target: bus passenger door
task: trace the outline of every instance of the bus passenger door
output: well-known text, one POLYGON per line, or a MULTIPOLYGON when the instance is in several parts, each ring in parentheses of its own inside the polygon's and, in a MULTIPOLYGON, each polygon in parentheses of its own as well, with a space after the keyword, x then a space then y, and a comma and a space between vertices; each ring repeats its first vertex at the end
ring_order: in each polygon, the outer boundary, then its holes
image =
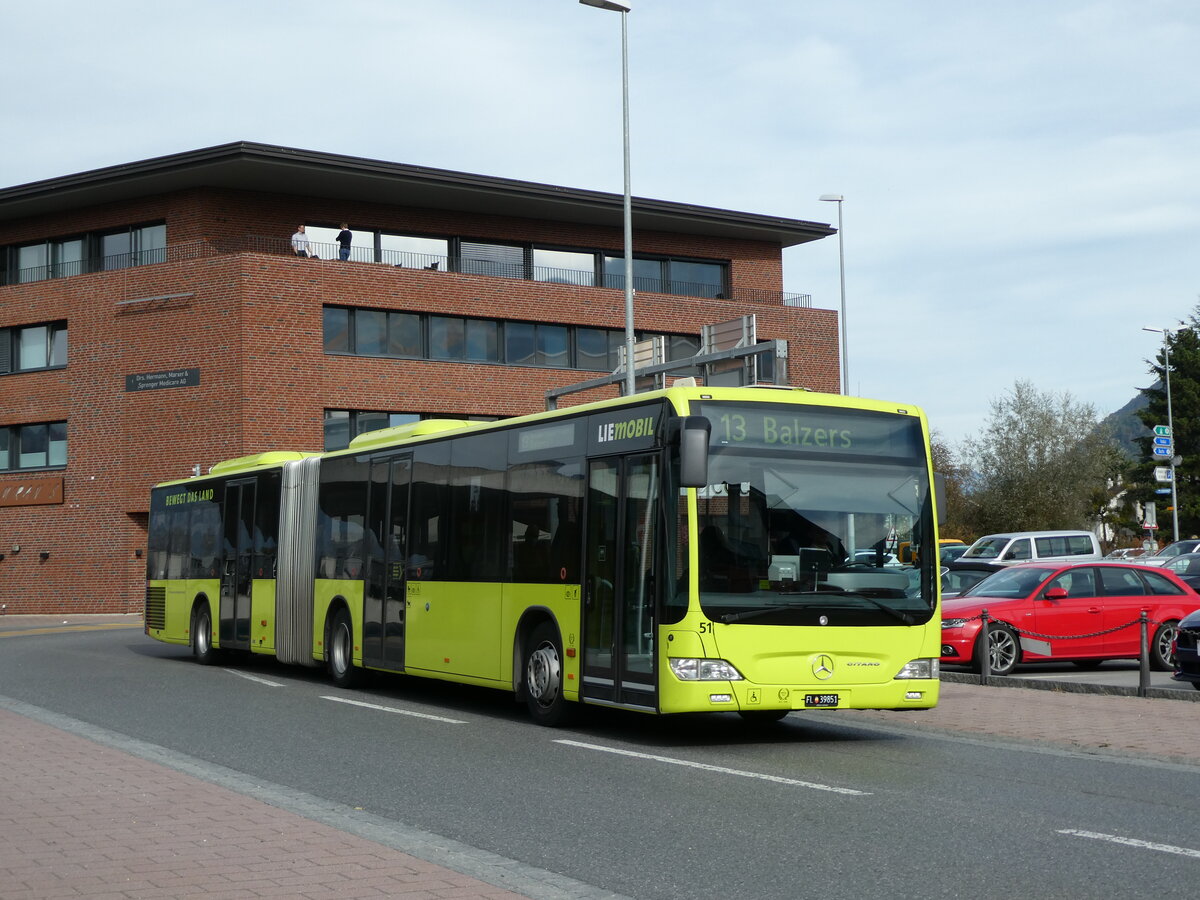
POLYGON ((585 548, 583 697, 593 700, 646 709, 657 709, 655 682, 655 616, 657 589, 655 578, 658 545, 659 457, 655 454, 641 454, 627 457, 591 461, 589 471, 585 548))
POLYGON ((364 567, 364 664, 400 671, 404 664, 406 579, 405 572, 411 457, 407 456, 373 460, 371 465, 364 567))
POLYGON ((250 645, 250 631, 253 548, 251 536, 253 531, 256 483, 253 478, 228 483, 225 489, 224 514, 223 555, 219 610, 219 639, 221 648, 248 649, 250 645))

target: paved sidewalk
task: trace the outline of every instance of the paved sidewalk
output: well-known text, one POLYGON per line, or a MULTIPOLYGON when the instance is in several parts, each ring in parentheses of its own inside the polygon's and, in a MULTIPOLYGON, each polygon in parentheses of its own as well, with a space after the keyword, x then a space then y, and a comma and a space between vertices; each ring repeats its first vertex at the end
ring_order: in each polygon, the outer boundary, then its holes
POLYGON ((846 711, 841 714, 861 723, 869 721, 948 733, 982 735, 1045 744, 1087 752, 1106 753, 1200 765, 1200 705, 1179 700, 1022 688, 1018 679, 1011 679, 999 687, 947 682, 942 683, 939 706, 931 710, 877 711, 846 711))
POLYGON ((135 756, 0 708, 0 897, 11 900, 81 897, 90 900, 131 900, 135 898, 203 898, 207 900, 240 900, 254 898, 402 898, 406 900, 518 898, 522 896, 135 756))

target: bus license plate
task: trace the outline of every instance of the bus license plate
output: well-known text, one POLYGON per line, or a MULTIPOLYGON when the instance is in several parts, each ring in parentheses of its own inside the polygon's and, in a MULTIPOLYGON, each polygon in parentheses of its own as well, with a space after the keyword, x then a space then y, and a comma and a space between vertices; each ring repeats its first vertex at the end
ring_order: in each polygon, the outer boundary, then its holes
POLYGON ((829 708, 836 707, 839 702, 839 694, 806 694, 804 698, 804 704, 806 708, 829 708))

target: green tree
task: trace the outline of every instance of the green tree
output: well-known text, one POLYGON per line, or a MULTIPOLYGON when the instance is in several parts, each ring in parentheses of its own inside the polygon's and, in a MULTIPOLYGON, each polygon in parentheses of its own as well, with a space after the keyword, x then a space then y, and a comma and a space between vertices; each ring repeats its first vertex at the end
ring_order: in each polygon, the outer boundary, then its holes
POLYGON ((1011 392, 992 401, 990 417, 980 436, 962 442, 966 468, 971 472, 969 519, 978 533, 1091 527, 1095 517, 1097 491, 1105 488, 1112 466, 1111 443, 1098 422, 1093 406, 1076 401, 1069 393, 1040 393, 1030 382, 1017 380, 1011 392))
POLYGON ((945 442, 941 435, 935 431, 931 436, 931 455, 934 471, 942 476, 946 502, 946 516, 938 523, 940 538, 955 538, 969 542, 976 536, 970 524, 969 503, 966 493, 968 474, 964 467, 958 463, 952 450, 945 442))
MULTIPOLYGON (((1153 362, 1148 360, 1150 373, 1156 377, 1155 383, 1141 390, 1149 404, 1136 414, 1149 429, 1170 422, 1173 431, 1174 453, 1182 459, 1175 472, 1180 537, 1200 534, 1200 330, 1200 305, 1192 313, 1189 322, 1164 335, 1164 342, 1153 362), (1168 355, 1170 364, 1171 409, 1169 418, 1165 375, 1168 355)), ((1142 502, 1157 501, 1158 519, 1163 539, 1172 537, 1172 520, 1169 495, 1156 495, 1153 488, 1163 486, 1156 483, 1153 472, 1155 467, 1166 464, 1167 460, 1155 458, 1151 452, 1153 434, 1135 439, 1141 451, 1132 475, 1137 485, 1130 494, 1142 502)))

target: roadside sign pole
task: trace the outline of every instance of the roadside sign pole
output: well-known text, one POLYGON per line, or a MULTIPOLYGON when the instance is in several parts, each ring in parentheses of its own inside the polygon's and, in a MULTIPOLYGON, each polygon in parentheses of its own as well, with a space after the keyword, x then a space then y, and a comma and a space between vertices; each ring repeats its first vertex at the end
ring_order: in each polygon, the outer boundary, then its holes
POLYGON ((1170 432, 1172 444, 1172 455, 1170 464, 1171 472, 1173 540, 1177 542, 1179 538, 1177 489, 1175 474, 1176 460, 1180 458, 1174 455, 1172 405, 1171 398, 1169 344, 1164 330, 1164 348, 1165 380, 1168 421, 1167 426, 1170 432))

